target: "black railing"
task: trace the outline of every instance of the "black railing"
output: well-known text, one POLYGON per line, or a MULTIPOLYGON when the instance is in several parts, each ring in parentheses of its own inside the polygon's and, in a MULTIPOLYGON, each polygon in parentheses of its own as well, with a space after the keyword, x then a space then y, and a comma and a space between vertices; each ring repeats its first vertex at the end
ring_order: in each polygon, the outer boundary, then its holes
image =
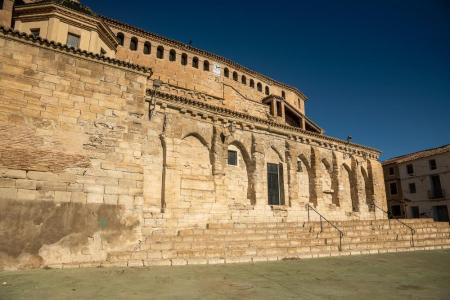
POLYGON ((310 209, 311 209, 320 216, 320 232, 323 232, 323 228, 322 219, 324 220, 339 232, 339 248, 338 246, 339 251, 342 251, 342 239, 344 235, 344 232, 338 228, 338 227, 328 220, 320 213, 313 207, 308 204, 306 204, 305 207, 307 210, 308 222, 310 222, 310 209))
POLYGON ((372 207, 374 207, 374 212, 376 208, 377 209, 381 211, 387 215, 388 219, 389 229, 391 229, 391 224, 390 220, 392 219, 395 220, 404 226, 406 226, 411 232, 411 240, 410 242, 412 247, 414 247, 414 236, 416 232, 416 231, 414 228, 403 222, 394 216, 393 215, 391 211, 386 211, 381 208, 374 203, 371 203, 372 207))

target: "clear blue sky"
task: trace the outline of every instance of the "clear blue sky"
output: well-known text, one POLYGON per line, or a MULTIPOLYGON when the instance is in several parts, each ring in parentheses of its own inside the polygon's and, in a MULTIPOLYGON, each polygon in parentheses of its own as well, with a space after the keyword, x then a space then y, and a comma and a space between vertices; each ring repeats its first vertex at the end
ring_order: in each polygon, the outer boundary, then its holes
POLYGON ((327 0, 289 1, 281 0, 268 2, 260 1, 164 1, 115 1, 81 0, 96 12, 182 42, 193 41, 193 45, 231 59, 243 65, 300 89, 309 97, 306 107, 306 113, 332 136, 344 138, 352 134, 354 142, 374 147, 383 151, 382 159, 444 144, 450 143, 450 0, 327 0))

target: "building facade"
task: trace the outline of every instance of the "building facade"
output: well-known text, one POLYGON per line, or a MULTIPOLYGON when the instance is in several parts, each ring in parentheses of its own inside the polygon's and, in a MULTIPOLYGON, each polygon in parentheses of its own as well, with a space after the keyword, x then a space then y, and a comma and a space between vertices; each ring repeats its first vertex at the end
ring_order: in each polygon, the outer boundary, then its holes
POLYGON ((372 203, 387 210, 382 169, 378 150, 326 136, 324 130, 306 116, 307 98, 301 91, 219 56, 95 14, 77 1, 62 0, 42 1, 3 1, 2 3, 0 38, 0 191, 0 231, 3 235, 0 254, 3 265, 19 264, 35 266, 77 261, 103 261, 110 252, 134 249, 147 236, 159 232, 175 232, 181 228, 203 228, 212 223, 298 222, 307 220, 306 205, 310 205, 331 220, 368 220, 387 217, 373 208, 372 203))
POLYGON ((432 218, 437 221, 449 221, 450 197, 447 192, 450 187, 450 144, 436 148, 430 149, 390 159, 383 163, 387 199, 392 214, 397 217, 408 218, 432 218))

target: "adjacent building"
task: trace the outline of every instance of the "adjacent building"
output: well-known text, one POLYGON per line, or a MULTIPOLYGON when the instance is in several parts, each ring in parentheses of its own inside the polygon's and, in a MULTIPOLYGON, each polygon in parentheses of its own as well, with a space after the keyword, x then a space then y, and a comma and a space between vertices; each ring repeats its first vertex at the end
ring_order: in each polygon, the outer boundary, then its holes
POLYGON ((405 218, 433 218, 437 221, 449 221, 450 197, 450 144, 439 147, 425 150, 393 158, 383 162, 386 191, 389 206, 393 216, 405 218))

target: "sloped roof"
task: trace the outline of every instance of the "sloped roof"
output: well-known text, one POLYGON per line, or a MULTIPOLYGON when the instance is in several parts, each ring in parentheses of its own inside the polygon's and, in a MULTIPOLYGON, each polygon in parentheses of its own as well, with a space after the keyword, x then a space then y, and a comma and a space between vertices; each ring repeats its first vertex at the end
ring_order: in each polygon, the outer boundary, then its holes
POLYGON ((383 166, 384 165, 395 163, 402 163, 415 160, 421 158, 423 158, 443 153, 449 152, 450 150, 450 144, 449 144, 438 147, 428 149, 400 156, 395 157, 387 160, 383 162, 383 166))

